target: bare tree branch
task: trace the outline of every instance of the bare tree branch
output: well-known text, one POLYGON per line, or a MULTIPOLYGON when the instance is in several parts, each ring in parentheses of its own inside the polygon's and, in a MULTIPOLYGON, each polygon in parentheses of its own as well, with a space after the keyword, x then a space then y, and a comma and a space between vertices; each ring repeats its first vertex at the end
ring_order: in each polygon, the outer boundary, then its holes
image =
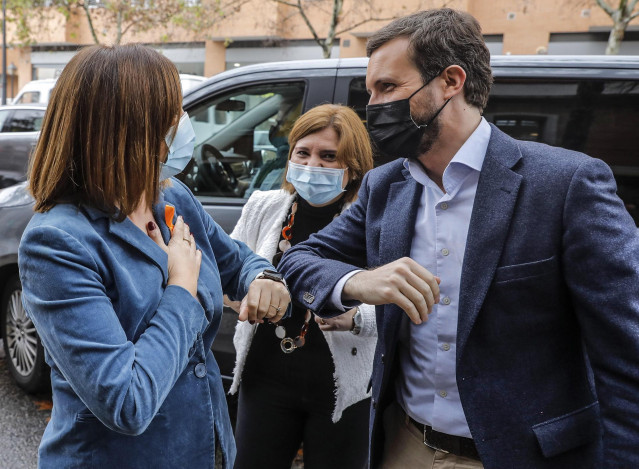
POLYGON ((299 12, 310 31, 314 38, 316 42, 322 46, 322 44, 320 39, 315 29, 309 19, 302 5, 301 0, 297 0, 297 8, 299 12))
POLYGON ((369 18, 360 21, 342 29, 336 32, 336 36, 352 30, 364 24, 372 22, 390 21, 396 19, 396 15, 391 17, 369 18))
POLYGON ((294 8, 298 8, 298 5, 294 3, 289 2, 282 0, 273 0, 274 2, 286 5, 294 8))
MULTIPOLYGON (((322 48, 325 58, 330 57, 332 45, 337 36, 370 22, 390 21, 402 15, 380 16, 375 6, 375 1, 369 0, 350 0, 348 12, 343 10, 345 0, 316 0, 312 3, 314 9, 329 16, 328 26, 324 39, 309 17, 308 9, 303 4, 303 0, 297 0, 295 4, 289 0, 270 0, 276 3, 285 5, 294 9, 304 22, 313 39, 322 48), (359 15, 350 23, 346 18, 350 15, 359 15), (330 14, 328 9, 329 1, 331 8, 330 14)), ((447 5, 449 0, 441 0, 440 4, 447 5)), ((417 9, 421 9, 424 2, 420 1, 417 9)), ((427 3, 434 3, 432 0, 427 3)))
POLYGON ((600 8, 602 8, 608 15, 612 17, 614 15, 615 11, 605 0, 596 0, 596 2, 600 8))

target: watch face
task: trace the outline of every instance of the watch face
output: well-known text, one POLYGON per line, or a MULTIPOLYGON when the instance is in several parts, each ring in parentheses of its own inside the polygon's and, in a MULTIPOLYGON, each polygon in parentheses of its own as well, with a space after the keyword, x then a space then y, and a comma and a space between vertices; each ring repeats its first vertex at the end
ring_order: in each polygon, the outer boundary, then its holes
POLYGON ((361 326, 362 322, 362 318, 361 313, 360 311, 356 311, 358 312, 354 315, 353 319, 356 325, 357 326, 361 326))

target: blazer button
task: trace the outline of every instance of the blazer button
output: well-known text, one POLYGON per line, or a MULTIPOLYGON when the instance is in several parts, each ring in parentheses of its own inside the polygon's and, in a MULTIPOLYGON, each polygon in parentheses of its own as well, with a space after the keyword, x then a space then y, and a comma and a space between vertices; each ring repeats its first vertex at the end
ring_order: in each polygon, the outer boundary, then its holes
POLYGON ((373 400, 372 402, 372 406, 375 411, 377 408, 377 401, 373 400))
POLYGON ((206 365, 203 363, 198 363, 195 367, 195 376, 199 378, 203 378, 207 374, 206 365))
POLYGON ((357 348, 353 347, 355 348, 352 348, 351 352, 353 356, 357 355, 357 348))
POLYGON ((385 362, 385 354, 381 354, 381 363, 384 364, 385 362))

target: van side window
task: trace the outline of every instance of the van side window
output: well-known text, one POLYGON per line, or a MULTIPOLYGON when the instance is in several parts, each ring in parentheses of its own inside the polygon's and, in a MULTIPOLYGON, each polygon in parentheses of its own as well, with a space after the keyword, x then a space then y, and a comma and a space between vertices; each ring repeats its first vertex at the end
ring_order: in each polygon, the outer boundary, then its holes
POLYGON ((369 100, 369 96, 367 92, 366 93, 365 77, 354 78, 350 83, 348 95, 348 106, 355 110, 355 111, 363 122, 366 123, 366 106, 369 100))
POLYGON ((30 104, 39 103, 40 101, 40 92, 38 91, 30 91, 22 94, 18 100, 12 104, 30 104))
POLYGON ((582 152, 605 161, 612 169, 618 185, 618 193, 635 221, 639 226, 639 149, 636 144, 637 129, 634 123, 639 112, 639 86, 637 82, 609 80, 501 80, 497 78, 483 117, 516 139, 537 141, 582 152))
POLYGON ((305 87, 303 82, 289 83, 264 83, 235 90, 230 93, 216 96, 211 100, 195 107, 188 112, 196 135, 193 163, 181 177, 196 195, 248 198, 254 190, 278 189, 281 185, 288 156, 288 133, 302 110, 305 87))

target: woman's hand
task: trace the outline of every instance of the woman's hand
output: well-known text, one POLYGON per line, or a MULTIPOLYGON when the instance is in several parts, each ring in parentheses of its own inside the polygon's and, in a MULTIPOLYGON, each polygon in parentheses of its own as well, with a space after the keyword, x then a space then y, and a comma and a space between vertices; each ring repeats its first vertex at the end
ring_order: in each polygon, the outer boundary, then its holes
POLYGON ((223 301, 224 305, 229 307, 235 311, 237 313, 239 313, 240 309, 241 303, 240 301, 236 301, 230 300, 230 298, 226 295, 223 296, 223 301))
POLYGON ((353 317, 357 311, 357 306, 344 313, 340 315, 330 318, 321 318, 315 314, 315 321, 319 326, 322 331, 348 331, 352 330, 353 326, 353 317))
POLYGON ((239 320, 243 321, 247 320, 251 323, 257 322, 262 324, 266 318, 271 322, 276 323, 283 317, 287 310, 290 300, 290 296, 288 291, 284 284, 268 279, 256 279, 251 283, 247 294, 244 298, 241 303, 239 314, 239 320))
POLYGON ((196 249, 195 241, 188 227, 184 222, 182 216, 178 216, 174 229, 168 244, 166 245, 157 226, 154 222, 147 223, 147 234, 168 254, 168 284, 180 286, 184 288, 197 298, 197 281, 198 281, 202 255, 200 250, 196 249))

